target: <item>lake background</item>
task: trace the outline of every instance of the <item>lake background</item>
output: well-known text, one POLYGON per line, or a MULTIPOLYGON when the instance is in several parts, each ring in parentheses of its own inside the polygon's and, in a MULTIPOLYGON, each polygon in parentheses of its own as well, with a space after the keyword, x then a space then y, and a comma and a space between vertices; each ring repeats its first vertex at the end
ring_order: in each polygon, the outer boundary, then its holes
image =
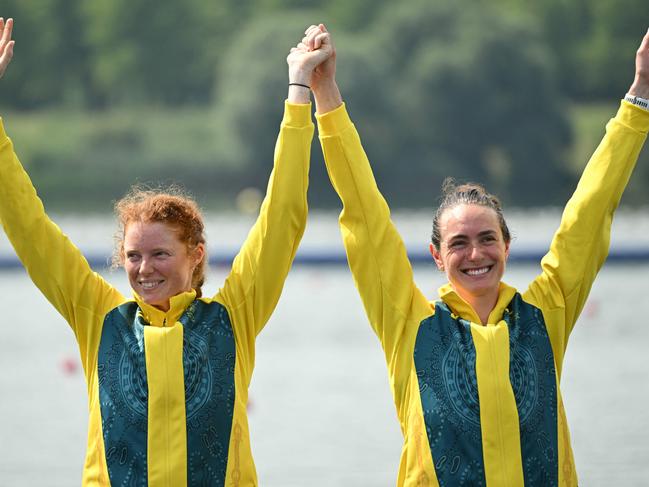
MULTIPOLYGON (((402 442, 380 345, 369 326, 348 269, 343 265, 316 266, 298 265, 290 273, 277 309, 257 341, 256 367, 251 386, 249 416, 253 450, 261 486, 394 486, 402 442)), ((571 337, 564 365, 562 388, 581 485, 645 486, 649 477, 649 340, 649 261, 605 265, 593 287, 591 295, 571 337)), ((79 486, 85 451, 87 426, 87 404, 84 380, 73 335, 65 323, 39 293, 21 269, 0 270, 0 303, 4 313, 0 344, 0 486, 79 486)), ((558 210, 510 212, 508 220, 515 237, 512 252, 545 249, 560 218, 558 210)), ((109 255, 114 229, 111 218, 62 216, 54 219, 86 253, 109 255)), ((649 209, 620 212, 613 228, 612 250, 649 249, 649 209)), ((211 254, 228 253, 240 246, 254 218, 225 215, 207 221, 211 254)), ((300 252, 342 253, 335 213, 311 214, 300 252)), ((411 253, 427 248, 430 220, 427 212, 395 213, 394 218, 411 253)), ((431 264, 415 266, 415 279, 424 293, 433 299, 444 280, 431 264)), ((522 290, 538 272, 537 264, 510 264, 504 280, 522 290)), ((214 294, 227 273, 226 267, 211 268, 204 292, 214 294)), ((107 279, 128 295, 128 284, 122 270, 104 272, 107 279)), ((0 241, 0 258, 13 254, 3 235, 0 241)))

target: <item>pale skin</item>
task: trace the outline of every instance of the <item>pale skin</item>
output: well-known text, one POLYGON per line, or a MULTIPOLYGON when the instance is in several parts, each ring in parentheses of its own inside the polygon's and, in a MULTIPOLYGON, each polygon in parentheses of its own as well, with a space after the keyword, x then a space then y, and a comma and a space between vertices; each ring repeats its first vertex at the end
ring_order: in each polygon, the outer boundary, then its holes
MULTIPOLYGON (((430 245, 431 254, 439 269, 445 272, 451 286, 476 312, 482 323, 485 324, 498 299, 500 280, 504 272, 509 252, 509 242, 505 241, 494 209, 473 205, 462 204, 446 209, 440 218, 440 228, 441 238, 439 251, 430 245)), ((335 67, 336 53, 331 36, 323 24, 309 26, 297 49, 308 51, 318 50, 325 46, 330 54, 314 71, 313 91, 318 114, 324 114, 339 107, 342 103, 342 97, 335 80, 335 67)), ((649 29, 636 52, 634 80, 628 91, 631 95, 649 99, 649 29)))

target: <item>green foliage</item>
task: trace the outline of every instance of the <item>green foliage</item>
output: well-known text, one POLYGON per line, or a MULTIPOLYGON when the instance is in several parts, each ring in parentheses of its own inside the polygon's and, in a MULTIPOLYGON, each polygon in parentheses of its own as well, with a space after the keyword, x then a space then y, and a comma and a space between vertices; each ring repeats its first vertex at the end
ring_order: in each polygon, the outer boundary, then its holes
MULTIPOLYGON (((55 206, 82 200, 96 206, 122 194, 134 180, 175 180, 215 202, 229 202, 245 186, 265 187, 286 91, 286 55, 309 23, 325 22, 334 34, 338 51, 338 81, 374 167, 378 182, 394 206, 431 206, 445 176, 482 181, 511 205, 560 204, 574 185, 581 165, 604 128, 596 106, 619 99, 632 81, 634 53, 646 26, 643 0, 544 0, 532 3, 519 0, 471 1, 436 0, 374 1, 234 0, 163 3, 146 0, 40 1, 3 0, 1 16, 15 18, 16 55, 0 87, 0 107, 29 112, 9 114, 7 124, 39 189, 55 206)), ((322 166, 321 153, 315 141, 311 169, 310 199, 312 206, 338 205, 322 166)), ((649 204, 646 188, 649 172, 642 160, 627 192, 626 203, 649 204)))
POLYGON ((0 93, 0 105, 30 109, 64 101, 74 102, 85 71, 86 57, 78 28, 78 3, 69 4, 66 0, 44 0, 34 3, 17 0, 3 0, 0 15, 6 18, 13 17, 17 19, 13 37, 16 41, 15 56, 11 66, 2 82, 0 93))
POLYGON ((214 68, 229 35, 237 23, 237 11, 234 0, 214 3, 201 0, 162 3, 152 0, 112 0, 83 3, 85 39, 94 61, 91 67, 92 97, 93 104, 147 102, 157 104, 176 104, 184 102, 205 102, 209 100, 214 68))
POLYGON ((561 109, 551 61, 534 28, 518 16, 506 16, 485 6, 466 9, 452 1, 431 3, 422 1, 415 4, 395 4, 384 11, 367 37, 373 40, 367 52, 387 53, 388 65, 381 66, 377 78, 385 88, 384 94, 369 92, 375 103, 384 106, 384 113, 378 117, 391 119, 389 130, 379 130, 378 138, 364 133, 365 144, 370 147, 377 146, 382 159, 373 161, 378 174, 384 180, 383 189, 402 205, 417 206, 432 202, 446 176, 482 181, 504 198, 525 205, 549 203, 546 193, 520 190, 536 183, 547 184, 566 178, 561 154, 570 140, 569 126, 561 109), (428 29, 428 37, 418 34, 428 29), (393 170, 396 163, 401 170, 393 170))
POLYGON ((640 41, 647 29, 646 8, 646 0, 600 0, 596 2, 588 0, 545 0, 541 2, 525 2, 521 0, 499 0, 499 3, 506 3, 515 10, 527 13, 542 29, 545 41, 557 63, 561 87, 566 94, 577 100, 589 100, 618 98, 626 91, 633 77, 635 52, 640 41))
POLYGON ((237 187, 243 187, 240 173, 219 158, 219 148, 222 144, 220 126, 209 109, 162 110, 158 109, 120 110, 89 116, 82 113, 53 110, 45 112, 21 114, 10 113, 5 124, 14 141, 16 151, 43 199, 49 207, 77 210, 110 210, 111 202, 124 194, 133 183, 161 184, 180 183, 197 195, 206 205, 232 206, 237 187))

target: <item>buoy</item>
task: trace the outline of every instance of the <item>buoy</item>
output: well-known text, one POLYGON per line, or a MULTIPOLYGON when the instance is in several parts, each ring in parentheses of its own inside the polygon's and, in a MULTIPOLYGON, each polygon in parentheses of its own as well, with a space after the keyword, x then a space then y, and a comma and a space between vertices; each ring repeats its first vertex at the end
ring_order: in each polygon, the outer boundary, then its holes
POLYGON ((66 357, 61 360, 60 365, 61 369, 65 375, 73 375, 77 372, 79 368, 79 364, 77 359, 72 357, 66 357))

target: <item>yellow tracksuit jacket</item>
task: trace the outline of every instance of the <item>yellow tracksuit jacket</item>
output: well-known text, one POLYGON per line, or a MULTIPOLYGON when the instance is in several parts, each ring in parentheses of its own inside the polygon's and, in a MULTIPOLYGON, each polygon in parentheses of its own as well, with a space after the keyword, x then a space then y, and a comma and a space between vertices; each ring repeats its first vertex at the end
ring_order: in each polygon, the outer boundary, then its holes
POLYGON ((224 285, 214 297, 196 299, 195 290, 173 297, 166 313, 143 303, 137 295, 129 300, 91 269, 81 253, 48 217, 0 122, 0 219, 8 236, 34 283, 69 323, 78 341, 89 397, 88 447, 83 474, 83 486, 164 486, 175 487, 187 485, 234 486, 258 485, 251 450, 246 408, 255 355, 255 339, 270 316, 278 300, 306 224, 308 169, 313 128, 310 105, 287 104, 275 150, 275 163, 260 215, 236 258, 224 285))
POLYGON ((440 299, 431 303, 415 285, 406 250, 390 218, 388 206, 379 191, 357 133, 343 106, 318 117, 319 132, 329 176, 343 203, 340 225, 350 267, 370 322, 383 345, 389 377, 404 440, 397 485, 402 486, 479 486, 500 487, 529 486, 577 486, 577 479, 559 384, 568 337, 584 304, 596 274, 607 258, 611 220, 649 129, 649 113, 624 101, 616 117, 608 123, 605 137, 586 168, 576 190, 567 205, 551 246, 541 264, 541 273, 522 294, 501 282, 499 299, 484 327, 473 309, 447 284, 439 289, 440 299))

